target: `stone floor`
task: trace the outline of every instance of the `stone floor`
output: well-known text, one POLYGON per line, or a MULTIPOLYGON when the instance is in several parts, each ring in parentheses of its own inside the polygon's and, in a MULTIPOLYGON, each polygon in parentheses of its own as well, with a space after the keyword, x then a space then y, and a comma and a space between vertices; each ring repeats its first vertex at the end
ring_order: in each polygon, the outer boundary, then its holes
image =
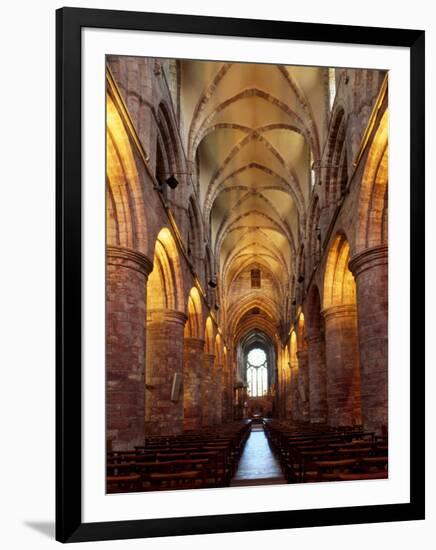
POLYGON ((236 473, 231 482, 231 486, 260 485, 264 485, 286 483, 278 461, 271 450, 262 427, 253 426, 251 433, 247 441, 238 466, 236 473))

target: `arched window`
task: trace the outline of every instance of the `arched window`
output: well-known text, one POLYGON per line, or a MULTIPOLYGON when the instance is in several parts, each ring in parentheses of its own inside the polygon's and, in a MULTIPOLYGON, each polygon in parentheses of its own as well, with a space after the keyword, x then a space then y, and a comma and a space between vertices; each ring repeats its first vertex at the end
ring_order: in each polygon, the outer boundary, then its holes
POLYGON ((268 379, 267 358, 265 352, 261 349, 253 349, 248 353, 247 360, 247 375, 248 393, 250 397, 261 397, 267 394, 268 390, 268 379))

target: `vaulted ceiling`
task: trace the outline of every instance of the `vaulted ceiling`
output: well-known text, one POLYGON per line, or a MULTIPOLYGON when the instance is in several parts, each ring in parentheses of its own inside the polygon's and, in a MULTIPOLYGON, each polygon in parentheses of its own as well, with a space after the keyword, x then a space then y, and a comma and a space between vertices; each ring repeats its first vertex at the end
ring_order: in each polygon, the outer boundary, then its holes
MULTIPOLYGON (((305 221, 311 186, 311 162, 319 160, 328 107, 328 69, 307 67, 192 61, 182 61, 181 66, 181 126, 187 152, 196 173, 197 191, 212 249, 216 261, 220 284, 226 293, 230 293, 234 281, 251 266, 260 267, 272 280, 271 297, 279 313, 289 289, 295 259, 305 221)), ((246 300, 248 309, 252 304, 250 300, 246 300)))

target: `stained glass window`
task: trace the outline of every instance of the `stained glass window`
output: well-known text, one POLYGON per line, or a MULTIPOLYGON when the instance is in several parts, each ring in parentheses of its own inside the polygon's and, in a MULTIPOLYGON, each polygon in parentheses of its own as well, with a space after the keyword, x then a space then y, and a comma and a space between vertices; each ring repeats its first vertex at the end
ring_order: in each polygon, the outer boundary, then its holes
POLYGON ((267 360, 265 352, 261 349, 254 349, 249 352, 247 359, 247 375, 248 393, 250 397, 260 397, 266 395, 268 391, 268 377, 267 360))

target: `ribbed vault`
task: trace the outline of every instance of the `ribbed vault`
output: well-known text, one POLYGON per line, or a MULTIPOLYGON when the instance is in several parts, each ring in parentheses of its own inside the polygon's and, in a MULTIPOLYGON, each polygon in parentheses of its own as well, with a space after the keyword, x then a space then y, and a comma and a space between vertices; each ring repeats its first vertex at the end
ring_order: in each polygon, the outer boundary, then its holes
POLYGON ((291 283, 295 276, 295 260, 304 231, 311 188, 311 164, 319 159, 326 117, 326 69, 320 68, 234 63, 183 61, 180 65, 182 131, 193 175, 192 179, 203 216, 205 234, 211 245, 222 313, 228 338, 236 346, 249 330, 260 331, 273 341, 286 315, 286 304, 291 292, 291 283), (253 276, 260 272, 260 284, 253 284, 253 276), (258 309, 260 314, 249 313, 258 309))

